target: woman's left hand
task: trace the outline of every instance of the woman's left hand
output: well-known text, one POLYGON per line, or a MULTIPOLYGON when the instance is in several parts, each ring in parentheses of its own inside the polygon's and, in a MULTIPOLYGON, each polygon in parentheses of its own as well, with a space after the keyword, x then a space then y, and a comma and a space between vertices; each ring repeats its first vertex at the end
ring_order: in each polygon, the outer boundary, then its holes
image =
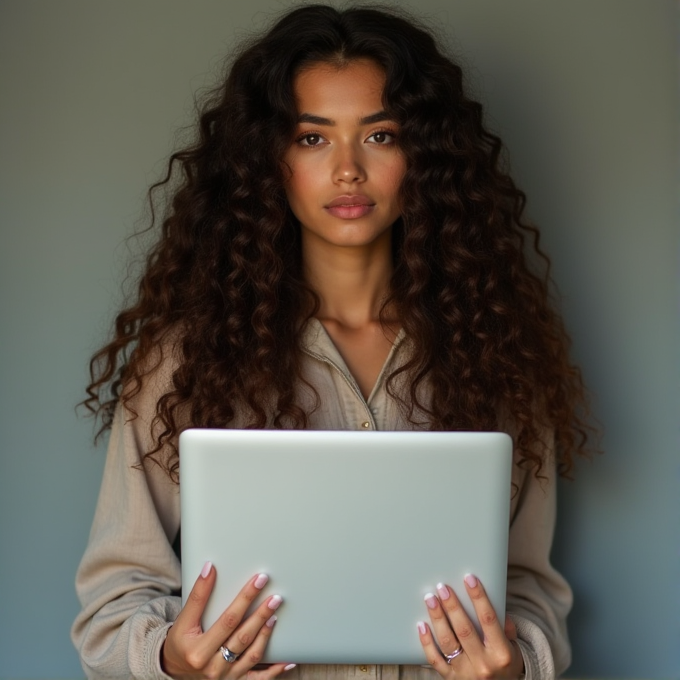
POLYGON ((474 576, 468 575, 465 579, 465 586, 474 606, 484 636, 481 640, 476 629, 466 613, 452 588, 441 583, 437 587, 438 597, 430 593, 425 598, 432 626, 420 621, 418 627, 421 642, 429 663, 440 675, 448 680, 469 680, 510 678, 516 680, 522 676, 524 669, 523 659, 517 641, 517 633, 514 625, 508 617, 503 628, 482 586, 474 576))

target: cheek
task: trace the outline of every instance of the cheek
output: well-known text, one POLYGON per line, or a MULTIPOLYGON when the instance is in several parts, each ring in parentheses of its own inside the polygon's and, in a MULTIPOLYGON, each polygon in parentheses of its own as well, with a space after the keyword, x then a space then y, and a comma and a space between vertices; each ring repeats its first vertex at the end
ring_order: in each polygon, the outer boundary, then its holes
POLYGON ((383 175, 385 181, 385 185, 390 194, 392 194, 396 199, 404 176, 406 171, 406 166, 405 161, 401 160, 398 162, 394 162, 387 168, 385 168, 383 175))
POLYGON ((304 205, 304 198, 306 193, 304 184, 299 175, 293 175, 286 185, 286 191, 288 202, 292 210, 297 214, 304 205))
POLYGON ((318 174, 307 172, 304 163, 298 162, 289 163, 291 174, 285 186, 289 204, 293 207, 302 205, 309 200, 309 197, 315 195, 315 178, 318 174))

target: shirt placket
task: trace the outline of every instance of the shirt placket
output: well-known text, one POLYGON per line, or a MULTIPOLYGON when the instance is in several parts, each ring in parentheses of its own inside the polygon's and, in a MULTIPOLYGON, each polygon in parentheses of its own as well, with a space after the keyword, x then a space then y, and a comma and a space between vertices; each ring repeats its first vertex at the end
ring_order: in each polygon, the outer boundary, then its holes
POLYGON ((308 349, 306 351, 309 355, 322 362, 328 365, 339 374, 361 406, 362 416, 356 419, 357 429, 368 431, 378 429, 376 421, 367 401, 364 398, 354 378, 350 375, 340 366, 330 358, 308 349))
MULTIPOLYGON (((395 354, 404 338, 403 329, 397 337, 376 380, 375 384, 368 399, 364 398, 356 381, 346 367, 325 354, 307 346, 303 349, 308 355, 329 366, 335 373, 339 375, 359 404, 362 415, 353 418, 356 429, 367 431, 376 431, 385 428, 385 422, 379 422, 376 413, 382 413, 384 421, 386 413, 383 402, 385 398, 383 383, 393 364, 395 354), (378 406, 378 402, 382 403, 382 411, 378 406), (371 408, 371 404, 376 404, 376 409, 371 408)), ((326 342, 331 343, 330 337, 326 337, 326 342)))

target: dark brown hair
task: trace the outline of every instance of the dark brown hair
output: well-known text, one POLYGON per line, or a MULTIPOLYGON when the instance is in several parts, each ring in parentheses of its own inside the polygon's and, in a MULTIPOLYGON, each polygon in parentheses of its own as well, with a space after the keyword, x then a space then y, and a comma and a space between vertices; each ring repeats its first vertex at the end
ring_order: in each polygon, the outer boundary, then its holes
POLYGON ((430 33, 412 19, 383 8, 351 8, 343 11, 315 4, 289 11, 264 35, 241 47, 224 81, 203 104, 195 143, 171 155, 166 177, 153 188, 174 186, 158 238, 149 255, 134 302, 116 316, 114 338, 93 356, 86 406, 102 418, 102 430, 109 428, 119 399, 129 406, 148 375, 162 359, 158 347, 172 346, 179 363, 157 404, 155 448, 145 453, 176 477, 178 462, 175 441, 183 426, 228 427, 239 409, 248 412, 248 426, 305 428, 308 415, 295 399, 300 379, 299 331, 315 310, 315 298, 302 277, 299 227, 286 202, 280 159, 291 142, 297 116, 292 81, 303 66, 318 62, 344 63, 360 58, 373 60, 385 70, 384 107, 400 125, 399 143, 408 165, 401 188, 402 216, 394 226, 394 273, 389 301, 414 347, 411 360, 388 379, 388 389, 412 417, 416 406, 427 412, 429 428, 439 430, 513 430, 519 463, 540 472, 547 448, 540 446, 546 431, 554 432, 559 470, 566 475, 586 443, 585 400, 581 375, 568 358, 568 337, 549 300, 549 261, 540 251, 538 230, 523 219, 525 196, 503 169, 501 140, 483 126, 482 106, 466 96, 461 69, 440 51, 430 33), (418 390, 426 382, 431 388, 432 404, 418 403, 418 390), (535 256, 543 271, 533 272, 526 251, 535 256), (409 390, 397 389, 405 377, 409 390))

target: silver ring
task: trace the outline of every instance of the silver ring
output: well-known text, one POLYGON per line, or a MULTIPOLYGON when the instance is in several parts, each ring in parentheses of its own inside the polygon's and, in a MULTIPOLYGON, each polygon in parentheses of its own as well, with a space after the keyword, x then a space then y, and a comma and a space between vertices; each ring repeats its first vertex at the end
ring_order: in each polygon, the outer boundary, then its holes
POLYGON ((230 664, 235 662, 237 658, 237 655, 224 646, 221 646, 220 649, 222 655, 225 661, 230 664))
POLYGON ((464 650, 463 649, 462 645, 458 645, 460 646, 450 654, 446 655, 444 655, 448 664, 450 664, 452 660, 462 654, 464 650))

